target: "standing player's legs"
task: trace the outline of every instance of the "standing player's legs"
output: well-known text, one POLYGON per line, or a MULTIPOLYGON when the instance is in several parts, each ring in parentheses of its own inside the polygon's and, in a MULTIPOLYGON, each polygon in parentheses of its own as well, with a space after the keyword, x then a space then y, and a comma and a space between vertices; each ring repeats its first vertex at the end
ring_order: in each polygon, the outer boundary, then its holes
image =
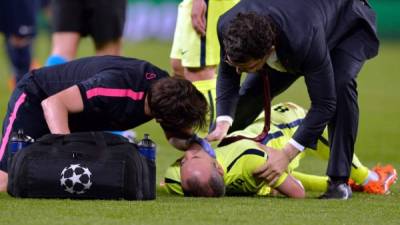
MULTIPOLYGON (((238 130, 244 129, 253 122, 264 108, 264 84, 262 76, 258 74, 248 74, 245 80, 242 84, 239 93, 239 99, 236 110, 235 114, 235 118, 231 128, 228 133, 238 130)), ((280 72, 269 68, 268 72, 270 87, 270 91, 272 99, 273 98, 281 93, 289 87, 293 83, 297 80, 299 76, 288 73, 280 72)))
POLYGON ((50 3, 50 8, 52 15, 52 24, 54 33, 52 35, 52 47, 51 54, 47 60, 46 66, 50 66, 64 63, 73 59, 76 57, 77 50, 81 34, 85 35, 86 21, 84 15, 84 1, 78 0, 55 0, 50 3))
POLYGON ((176 58, 171 58, 170 61, 171 66, 172 70, 173 76, 184 79, 184 69, 182 65, 181 60, 176 58))
POLYGON ((183 73, 186 73, 186 79, 193 81, 211 79, 215 77, 215 69, 219 62, 220 48, 217 35, 216 27, 219 16, 235 5, 239 1, 235 0, 211 0, 205 1, 206 5, 206 33, 203 37, 194 30, 192 23, 192 0, 183 0, 178 7, 178 12, 176 26, 174 34, 174 38, 170 56, 175 75, 176 74, 181 75, 182 71, 182 67, 187 69, 183 73))
POLYGON ((170 55, 170 62, 172 69, 173 76, 184 78, 184 68, 182 65, 182 59, 181 61, 183 54, 182 55, 183 42, 184 44, 183 34, 186 23, 182 22, 183 19, 184 21, 183 15, 185 8, 182 4, 181 2, 178 6, 178 11, 173 41, 171 50, 170 55))
POLYGON ((77 49, 79 44, 81 27, 84 24, 80 24, 83 9, 79 2, 75 0, 69 2, 65 0, 56 0, 51 2, 51 9, 53 21, 53 28, 54 32, 52 35, 52 47, 51 54, 47 60, 46 66, 50 66, 64 63, 70 61, 76 57, 77 49))
POLYGON ((5 34, 6 46, 7 52, 13 67, 16 78, 15 80, 19 81, 25 73, 29 71, 31 63, 32 52, 32 45, 33 39, 36 33, 36 18, 39 7, 39 0, 14 0, 12 1, 3 1, 1 4, 2 17, 3 21, 1 21, 3 30, 5 34))
MULTIPOLYGON (((123 29, 124 29, 127 0, 115 0, 111 1, 107 0, 98 0, 96 1, 87 1, 86 10, 91 11, 91 16, 87 18, 87 32, 93 39, 97 56, 108 55, 121 55, 123 29)), ((135 132, 130 130, 125 131, 112 131, 112 133, 123 136, 129 140, 133 140, 136 136, 135 132)))
POLYGON ((52 36, 52 46, 51 55, 48 59, 46 65, 49 66, 60 64, 64 63, 73 59, 76 57, 77 50, 79 43, 80 38, 80 34, 77 32, 55 32, 52 36))
POLYGON ((351 165, 357 133, 359 116, 357 85, 356 78, 364 62, 359 60, 340 49, 336 49, 331 52, 331 56, 334 72, 337 97, 337 103, 335 117, 328 123, 328 129, 330 144, 330 157, 327 170, 327 174, 330 178, 332 182, 337 184, 346 183, 349 177, 351 169, 351 165))
POLYGON ((191 18, 192 8, 192 0, 184 0, 179 4, 177 21, 174 35, 174 39, 170 57, 171 57, 171 65, 175 76, 182 76, 193 83, 196 87, 206 98, 210 107, 208 116, 209 124, 208 130, 200 131, 199 135, 204 136, 215 127, 213 127, 216 113, 215 108, 216 84, 216 67, 219 62, 219 46, 216 29, 218 17, 238 2, 235 0, 213 0, 205 1, 207 6, 206 13, 206 21, 207 25, 205 36, 200 36, 193 27, 191 18))
POLYGON ((122 36, 125 22, 125 16, 126 12, 127 0, 115 0, 111 1, 107 0, 99 0, 95 1, 88 1, 88 9, 93 13, 88 19, 88 32, 92 37, 94 41, 96 50, 96 55, 121 55, 122 40, 122 36))
POLYGON ((5 42, 6 40, 6 46, 8 57, 9 57, 13 67, 13 71, 15 75, 15 83, 19 81, 23 76, 25 74, 29 71, 31 63, 32 57, 32 37, 22 37, 15 35, 6 35, 5 42))

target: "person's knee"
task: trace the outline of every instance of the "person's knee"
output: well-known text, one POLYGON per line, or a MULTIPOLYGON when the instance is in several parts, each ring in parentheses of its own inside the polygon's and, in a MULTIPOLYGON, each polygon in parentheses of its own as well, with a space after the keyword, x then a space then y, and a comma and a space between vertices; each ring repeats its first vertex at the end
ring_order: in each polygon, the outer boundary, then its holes
POLYGON ((32 37, 20 37, 15 35, 11 35, 8 39, 8 43, 13 47, 16 48, 23 48, 30 45, 33 39, 32 37))
POLYGON ((357 83, 355 79, 340 79, 335 81, 336 91, 336 93, 339 99, 337 100, 339 101, 343 98, 351 98, 349 99, 357 98, 357 83))
POLYGON ((9 57, 12 64, 16 80, 17 81, 19 81, 23 76, 25 74, 29 71, 30 67, 32 54, 31 55, 32 37, 21 37, 13 35, 8 37, 7 36, 7 41, 6 45, 7 53, 9 57))
POLYGON ((170 62, 172 70, 173 76, 179 77, 183 78, 184 76, 184 69, 181 63, 181 60, 179 59, 171 59, 170 62))
POLYGON ((0 171, 0 192, 5 192, 7 191, 8 179, 8 174, 5 172, 1 170, 0 171))
POLYGON ((185 67, 184 69, 184 73, 185 79, 186 79, 192 82, 206 80, 214 79, 215 78, 216 66, 205 66, 207 67, 195 68, 185 67))

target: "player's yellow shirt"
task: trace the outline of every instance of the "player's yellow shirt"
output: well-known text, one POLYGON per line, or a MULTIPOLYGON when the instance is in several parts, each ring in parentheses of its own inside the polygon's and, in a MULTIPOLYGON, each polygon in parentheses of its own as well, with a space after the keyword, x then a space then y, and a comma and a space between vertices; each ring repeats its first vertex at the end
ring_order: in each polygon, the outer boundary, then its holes
MULTIPOLYGON (((256 142, 249 140, 241 140, 220 148, 216 152, 217 160, 224 170, 224 182, 226 186, 226 195, 253 195, 257 193, 261 190, 265 194, 269 193, 269 189, 263 181, 255 178, 252 174, 254 170, 265 164, 267 159, 267 154, 256 142)), ((278 186, 287 178, 287 174, 284 174, 275 185, 278 186)))
MULTIPOLYGON (((226 195, 265 195, 269 193, 270 189, 264 182, 253 177, 252 172, 267 162, 267 153, 256 142, 249 140, 241 140, 222 147, 215 148, 218 161, 224 170, 224 179, 226 187, 226 195)), ((277 149, 282 149, 283 147, 293 135, 305 114, 305 110, 296 105, 289 103, 282 103, 272 107, 271 118, 271 126, 269 134, 262 144, 277 149)), ((179 160, 168 168, 165 176, 166 190, 171 193, 183 195, 180 185, 180 179, 179 160)), ((260 133, 264 125, 263 114, 255 122, 244 130, 232 133, 231 135, 241 135, 253 137, 260 133)), ((303 154, 301 154, 289 163, 289 171, 293 170, 299 165, 299 161, 303 154)), ((278 181, 274 186, 278 186, 286 179, 287 175, 286 173, 280 177, 278 181)))

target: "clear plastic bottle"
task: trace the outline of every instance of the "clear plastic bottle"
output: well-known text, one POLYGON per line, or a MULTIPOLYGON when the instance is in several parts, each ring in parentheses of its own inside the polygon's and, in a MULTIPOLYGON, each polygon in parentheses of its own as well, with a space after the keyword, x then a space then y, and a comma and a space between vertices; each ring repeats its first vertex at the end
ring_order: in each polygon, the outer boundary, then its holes
POLYGON ((155 195, 156 189, 156 163, 155 158, 156 160, 156 144, 149 138, 149 134, 144 134, 144 138, 137 144, 138 148, 140 154, 146 158, 146 162, 149 174, 148 177, 149 182, 150 186, 148 190, 150 193, 154 193, 155 195))
POLYGON ((18 132, 14 133, 13 134, 10 141, 11 146, 10 147, 10 153, 13 154, 14 154, 23 148, 27 147, 29 145, 35 141, 30 137, 24 134, 24 133, 23 129, 19 129, 18 132))
POLYGON ((34 142, 34 139, 24 134, 24 133, 23 129, 19 129, 18 131, 13 133, 10 139, 10 141, 8 149, 8 166, 11 166, 11 164, 15 154, 22 149, 26 147, 34 142))
POLYGON ((138 144, 139 153, 149 160, 155 161, 156 157, 156 144, 149 138, 149 134, 144 134, 144 137, 138 144))

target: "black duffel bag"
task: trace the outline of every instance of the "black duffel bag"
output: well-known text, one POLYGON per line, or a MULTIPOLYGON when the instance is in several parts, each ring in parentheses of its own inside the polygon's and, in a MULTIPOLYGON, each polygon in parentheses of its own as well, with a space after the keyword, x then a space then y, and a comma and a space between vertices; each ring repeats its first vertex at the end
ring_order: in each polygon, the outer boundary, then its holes
POLYGON ((34 143, 16 153, 9 168, 8 194, 16 197, 39 198, 62 198, 85 199, 116 199, 139 200, 150 200, 155 199, 155 162, 144 157, 139 153, 135 144, 129 143, 124 137, 105 132, 83 132, 64 135, 45 135, 34 143))

